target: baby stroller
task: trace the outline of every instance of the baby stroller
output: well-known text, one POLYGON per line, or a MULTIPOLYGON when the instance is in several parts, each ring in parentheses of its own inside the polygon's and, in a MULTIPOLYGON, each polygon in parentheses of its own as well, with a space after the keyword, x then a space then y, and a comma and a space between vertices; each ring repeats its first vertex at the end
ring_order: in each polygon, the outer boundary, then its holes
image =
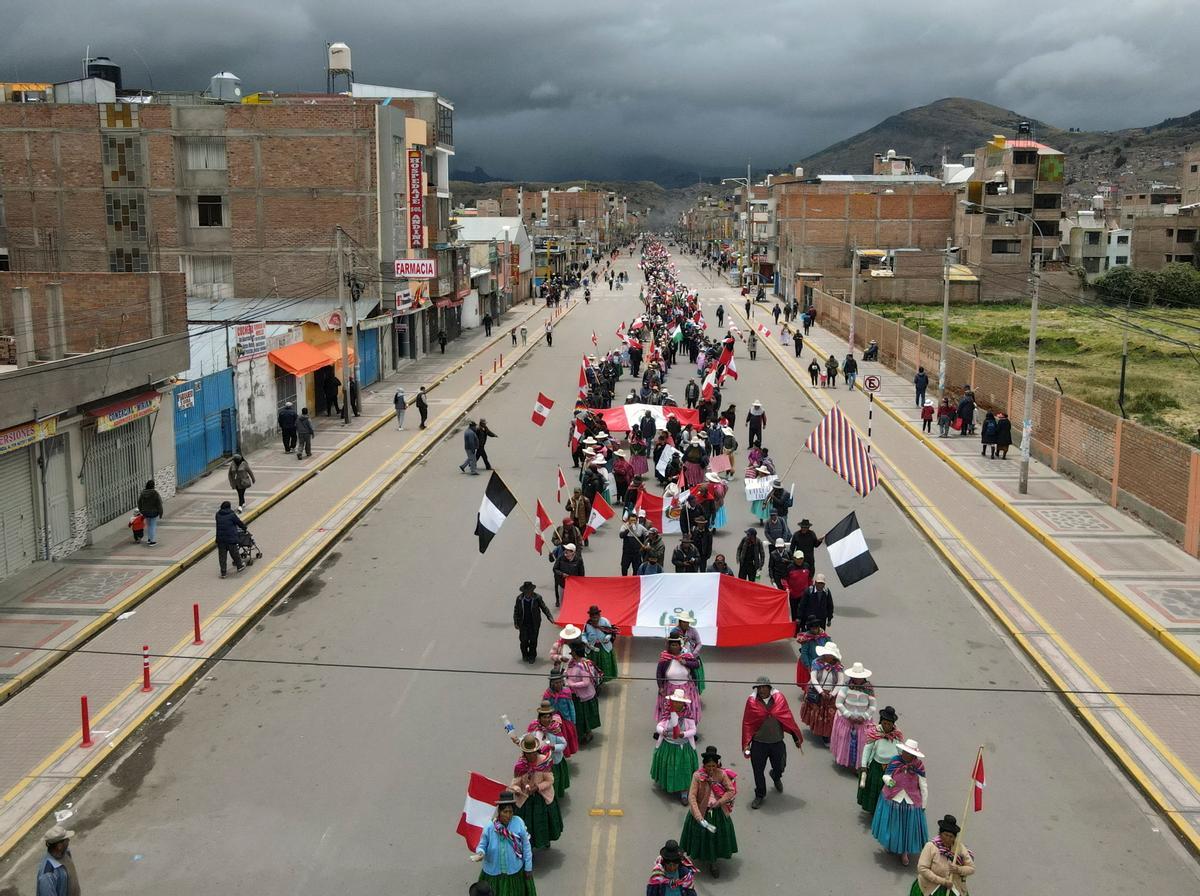
POLYGON ((241 563, 248 566, 252 566, 255 560, 263 558, 263 553, 255 541, 248 529, 239 531, 238 542, 238 551, 241 563))

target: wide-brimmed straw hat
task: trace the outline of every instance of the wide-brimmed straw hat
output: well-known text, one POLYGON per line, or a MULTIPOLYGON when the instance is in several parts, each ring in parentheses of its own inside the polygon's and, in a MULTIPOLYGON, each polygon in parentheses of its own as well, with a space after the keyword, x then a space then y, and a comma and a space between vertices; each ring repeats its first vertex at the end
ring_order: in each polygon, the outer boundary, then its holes
POLYGON ((690 705, 691 701, 686 695, 682 688, 676 688, 666 699, 671 702, 681 703, 690 705))
POLYGON ((851 679, 868 679, 872 676, 872 671, 866 668, 859 662, 855 662, 850 668, 845 670, 845 675, 851 679))
POLYGON ((582 637, 582 632, 579 628, 572 624, 569 624, 560 631, 560 638, 565 641, 572 641, 582 637))
POLYGON ((920 751, 918 741, 910 738, 897 748, 901 751, 917 758, 925 758, 925 754, 920 751))

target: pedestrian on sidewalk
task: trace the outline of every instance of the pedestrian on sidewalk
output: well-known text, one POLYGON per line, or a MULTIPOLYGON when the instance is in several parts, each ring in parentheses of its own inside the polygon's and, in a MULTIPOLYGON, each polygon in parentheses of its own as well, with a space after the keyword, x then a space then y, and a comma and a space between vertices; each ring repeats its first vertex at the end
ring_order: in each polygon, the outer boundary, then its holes
POLYGON ((515 601, 513 621, 518 632, 521 655, 525 662, 532 663, 536 662, 538 639, 542 616, 554 624, 554 619, 541 595, 536 592, 536 586, 530 581, 524 581, 519 589, 519 594, 515 601))
POLYGON ((948 396, 943 396, 937 411, 937 419, 939 427, 939 435, 942 439, 948 436, 951 424, 956 412, 954 407, 951 404, 948 396))
POLYGON ((468 420, 468 424, 464 432, 464 447, 466 458, 464 462, 459 465, 460 472, 468 472, 468 467, 470 475, 479 475, 476 466, 479 443, 476 423, 468 420))
POLYGON ((975 427, 974 424, 975 406, 974 393, 967 388, 964 394, 958 405, 957 412, 960 423, 960 436, 964 437, 972 433, 975 427))
POLYGON ((486 452, 486 442, 489 437, 499 437, 489 428, 485 418, 480 418, 476 428, 476 432, 478 444, 476 455, 476 459, 484 464, 488 472, 493 469, 486 452))
POLYGON ((925 402, 926 391, 928 386, 929 378, 923 366, 921 366, 914 377, 914 383, 916 398, 916 407, 922 407, 925 402))
POLYGON ((420 421, 419 430, 425 430, 428 416, 428 409, 426 387, 420 386, 415 402, 416 407, 420 416, 420 421))
POLYGON ((831 388, 836 388, 839 369, 839 365, 837 360, 831 353, 827 358, 825 366, 826 376, 826 383, 831 388))
POLYGON ((37 875, 36 888, 37 896, 78 896, 81 890, 78 876, 69 845, 76 833, 59 825, 55 825, 44 834, 46 853, 37 875))
POLYGON ((490 337, 492 332, 493 320, 490 312, 483 315, 482 322, 485 329, 485 337, 490 337))
MULTIPOLYGON (((748 320, 752 317, 753 306, 750 298, 747 298, 744 304, 745 314, 748 320)), ((747 290, 743 288, 743 295, 747 295, 747 290)))
POLYGON ((163 515, 163 504, 161 496, 157 490, 154 480, 148 480, 139 496, 137 503, 138 511, 145 517, 146 537, 146 546, 153 546, 157 544, 157 532, 158 524, 163 515))
POLYGON ((804 335, 807 336, 815 319, 815 309, 809 308, 802 314, 804 335))
POLYGON ((544 325, 544 329, 547 347, 552 347, 553 333, 553 328, 551 323, 548 319, 544 325))
POLYGON ((778 326, 781 313, 782 313, 782 308, 780 304, 776 303, 774 307, 772 312, 776 326, 778 326))
POLYGON ((297 433, 298 439, 296 447, 296 455, 298 460, 303 457, 312 457, 311 445, 314 434, 314 429, 308 408, 303 408, 297 422, 297 433))
POLYGON ((1006 459, 1008 450, 1012 443, 1012 438, 1011 421, 1005 413, 1001 412, 997 412, 996 419, 996 441, 994 457, 999 456, 1000 459, 1006 459))
POLYGON ((922 431, 926 433, 931 433, 931 428, 933 419, 935 413, 932 400, 926 398, 921 409, 922 431))
POLYGON ((512 347, 516 347, 518 343, 517 338, 517 327, 513 326, 510 333, 512 347))
POLYGON ((397 424, 397 430, 399 431, 403 429, 404 418, 407 407, 407 401, 404 390, 402 386, 398 386, 393 399, 394 408, 397 424))
POLYGON ((791 332, 789 327, 786 324, 781 327, 780 338, 780 344, 785 347, 791 344, 791 332))
POLYGON ((446 346, 448 339, 447 335, 444 330, 440 330, 437 335, 436 338, 440 348, 440 353, 444 356, 446 346))
POLYGON ((853 392, 858 370, 858 364, 854 357, 852 352, 848 352, 842 366, 842 370, 846 380, 848 390, 853 392))
MULTIPOLYGON (((520 326, 521 345, 523 346, 527 345, 528 332, 528 328, 524 324, 520 326)), ((514 345, 516 344, 514 340, 514 345)))
POLYGON ((245 567, 241 559, 239 547, 241 533, 247 531, 247 526, 232 508, 230 501, 223 501, 215 516, 215 537, 221 579, 227 575, 227 557, 233 557, 236 571, 240 572, 245 567))
MULTIPOLYGON (((822 371, 821 366, 814 356, 807 369, 811 380, 811 384, 814 388, 818 385, 818 381, 822 371)), ((801 339, 798 337, 796 342, 797 348, 796 354, 799 356, 800 352, 801 339)))
POLYGON ((340 416, 342 412, 339 402, 339 391, 341 387, 341 382, 333 372, 331 368, 329 374, 324 381, 323 391, 326 404, 327 416, 331 416, 335 414, 340 416))
POLYGON ((348 394, 351 410, 354 416, 360 416, 361 409, 360 404, 360 396, 359 385, 356 377, 352 375, 349 379, 348 394))
POLYGON ((277 422, 280 428, 284 451, 290 454, 295 448, 297 437, 297 414, 293 402, 287 401, 277 416, 277 422))
POLYGON ((996 458, 996 419, 994 414, 991 410, 987 410, 984 420, 980 428, 981 442, 982 447, 981 452, 981 456, 987 457, 990 445, 991 458, 996 458))
POLYGON ((745 704, 742 722, 742 740, 743 754, 751 760, 755 789, 755 796, 750 809, 760 809, 766 795, 765 769, 769 761, 771 769, 770 773, 776 792, 783 792, 782 777, 786 767, 786 748, 783 739, 785 733, 790 734, 797 749, 803 752, 801 731, 783 694, 774 688, 769 677, 759 676, 752 692, 745 704))
POLYGON ((230 487, 236 491, 239 503, 237 508, 239 513, 243 510, 246 503, 245 496, 246 491, 255 483, 256 477, 248 462, 241 454, 235 453, 232 458, 227 474, 230 487))

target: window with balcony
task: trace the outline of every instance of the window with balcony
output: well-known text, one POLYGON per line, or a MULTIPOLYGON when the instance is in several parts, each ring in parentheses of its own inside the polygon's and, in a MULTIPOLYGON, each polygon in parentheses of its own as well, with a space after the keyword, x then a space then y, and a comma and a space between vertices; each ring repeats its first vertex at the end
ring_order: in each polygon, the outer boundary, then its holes
POLYGON ((1021 240, 1015 240, 995 239, 991 241, 991 253, 994 255, 1018 255, 1021 251, 1021 240))
POLYGON ((223 208, 223 201, 221 195, 201 195, 196 198, 197 220, 197 227, 225 227, 225 218, 223 208))
POLYGON ((1041 209, 1056 209, 1061 208, 1061 194, 1053 193, 1040 193, 1035 195, 1034 200, 1034 208, 1041 209))
POLYGON ((439 103, 437 109, 437 142, 453 147, 454 142, 453 135, 453 109, 439 103))
POLYGON ((183 147, 183 159, 185 170, 227 170, 226 138, 222 137, 186 137, 182 139, 183 147))

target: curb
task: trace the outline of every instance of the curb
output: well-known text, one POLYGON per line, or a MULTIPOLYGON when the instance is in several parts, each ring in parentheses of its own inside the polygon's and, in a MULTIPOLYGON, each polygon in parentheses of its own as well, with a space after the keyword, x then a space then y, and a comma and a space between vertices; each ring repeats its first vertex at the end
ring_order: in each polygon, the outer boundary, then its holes
MULTIPOLYGON (((953 456, 934 441, 924 439, 917 427, 886 401, 877 398, 875 404, 929 448, 938 457, 1035 539, 1138 625, 1194 673, 1200 674, 1200 656, 1152 617, 1122 594, 1093 569, 1082 562, 1050 535, 966 468, 953 456)), ((806 339, 806 344, 817 354, 826 357, 830 354, 806 339)), ((854 387, 865 393, 860 381, 854 387)))
MULTIPOLYGON (((43 803, 45 809, 20 826, 0 843, 0 860, 4 858, 47 818, 53 806, 85 782, 88 776, 114 755, 114 751, 140 730, 143 723, 183 688, 187 687, 206 666, 220 661, 227 646, 258 621, 265 610, 317 564, 332 545, 344 536, 380 499, 418 463, 515 367, 515 363, 496 375, 461 411, 443 424, 442 430, 362 499, 360 508, 336 527, 326 531, 322 539, 294 569, 244 613, 238 623, 205 645, 209 651, 194 658, 194 668, 170 683, 157 686, 153 698, 122 727, 117 735, 96 746, 95 751, 74 777, 68 780, 43 803)), ((22 790, 25 782, 38 776, 56 760, 78 746, 78 737, 74 735, 37 764, 1 801, 7 803, 22 790)), ((138 678, 91 718, 93 727, 141 686, 138 678)), ((222 615, 238 596, 239 589, 205 618, 205 625, 222 615)), ((433 384, 439 384, 458 371, 492 343, 488 343, 458 366, 444 373, 433 384)), ((166 655, 173 660, 192 642, 192 634, 187 634, 166 655)), ((283 558, 319 526, 319 520, 278 555, 283 558)), ((518 356, 523 357, 536 346, 543 333, 538 333, 518 356)), ((353 496, 347 495, 325 514, 325 519, 353 496)), ((579 304, 572 302, 563 309, 559 321, 579 304)), ((385 415, 378 424, 382 426, 390 419, 385 415)), ((55 651, 61 657, 69 654, 64 651, 55 651)))
MULTIPOLYGON (((1147 776, 1123 747, 1112 740, 1096 713, 1072 692, 1070 686, 1044 658, 1039 650, 1012 623, 1007 614, 948 549, 930 526, 917 514, 887 477, 881 474, 879 480, 891 499, 917 527, 940 555, 945 559, 961 581, 982 603, 1018 646, 1022 652, 1053 686, 1057 693, 1082 719, 1096 742, 1121 768, 1195 855, 1200 855, 1200 831, 1186 824, 1178 810, 1168 804, 1160 789, 1147 776)), ((888 464, 914 493, 923 500, 956 540, 968 550, 976 560, 1040 623, 1042 618, 977 551, 940 512, 918 487, 905 477, 889 459, 888 464)), ((797 385, 808 400, 818 411, 823 410, 806 385, 779 354, 783 349, 768 342, 770 352, 787 376, 797 385)), ((1119 712, 1142 733, 1158 742, 1148 728, 1126 707, 1117 707, 1119 712)), ((1074 653, 1051 626, 1042 624, 1044 633, 1074 656, 1074 653)), ((1088 668, 1079 670, 1096 684, 1097 678, 1088 668)), ((851 426, 861 434, 858 426, 851 421, 851 426)), ((745 320, 739 308, 734 311, 745 320)))
MULTIPOLYGON (((40 661, 0 685, 0 706, 38 679, 80 647, 84 645, 116 621, 118 616, 136 607, 215 550, 215 542, 210 540, 198 546, 79 630, 72 638, 45 654, 40 661)), ((386 413, 310 467, 298 477, 241 516, 245 522, 251 522, 304 485, 388 423, 392 415, 386 413)), ((502 332, 459 363, 443 372, 427 386, 427 391, 432 391, 503 339, 507 335, 502 332)), ((537 305, 520 323, 525 323, 544 309, 537 305)), ((532 346, 545 335, 541 329, 528 343, 532 346)), ((564 310, 564 314, 572 308, 572 303, 564 310)))

